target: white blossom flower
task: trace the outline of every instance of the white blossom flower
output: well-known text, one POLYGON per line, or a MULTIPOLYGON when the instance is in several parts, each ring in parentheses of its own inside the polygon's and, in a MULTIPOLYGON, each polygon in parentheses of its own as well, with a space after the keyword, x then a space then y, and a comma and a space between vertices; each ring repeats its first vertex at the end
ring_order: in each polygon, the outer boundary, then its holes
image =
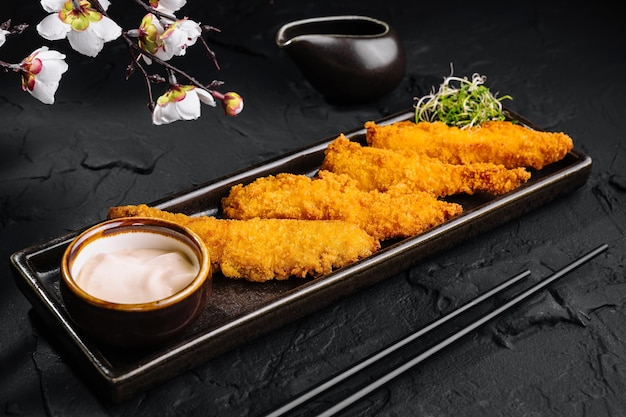
POLYGON ((23 90, 28 92, 33 96, 45 104, 54 104, 54 96, 58 88, 61 77, 67 70, 68 66, 64 60, 65 55, 53 50, 50 50, 44 46, 34 51, 17 66, 17 71, 21 74, 23 90))
POLYGON ((10 32, 6 30, 2 29, 0 29, 0 46, 1 46, 5 43, 6 39, 6 35, 10 34, 10 32))
MULTIPOLYGON (((198 23, 185 18, 168 24, 164 27, 157 17, 151 14, 144 15, 144 17, 138 30, 138 38, 139 45, 143 50, 152 54, 161 60, 168 61, 174 56, 180 56, 185 55, 187 47, 194 45, 202 33, 202 29, 198 23)), ((149 63, 151 62, 149 58, 144 56, 145 60, 149 63)))
POLYGON ((202 33, 200 25, 192 20, 185 19, 179 20, 169 25, 165 31, 160 36, 162 44, 155 55, 164 60, 168 60, 175 56, 180 56, 185 55, 187 47, 194 45, 198 38, 202 33))
MULTIPOLYGON (((161 34, 163 34, 164 28, 154 14, 149 13, 144 16, 139 28, 137 30, 138 44, 141 49, 151 54, 155 55, 162 46, 161 34)), ((143 55, 144 60, 149 64, 151 63, 150 58, 145 55, 143 55)))
MULTIPOLYGON (((48 40, 58 40, 67 38, 73 49, 87 56, 94 57, 101 51, 105 43, 118 38, 122 32, 122 28, 112 20, 95 9, 88 0, 77 0, 78 8, 75 8, 73 0, 41 0, 41 4, 45 10, 52 13, 42 20, 37 26, 37 30, 42 37, 48 40)), ((108 0, 99 0, 102 7, 106 10, 110 4, 108 0)))
POLYGON ((154 125, 159 125, 171 123, 178 120, 193 120, 199 118, 201 113, 201 102, 209 105, 215 107, 216 103, 211 94, 206 90, 189 85, 173 85, 165 94, 159 97, 153 112, 152 120, 154 125))

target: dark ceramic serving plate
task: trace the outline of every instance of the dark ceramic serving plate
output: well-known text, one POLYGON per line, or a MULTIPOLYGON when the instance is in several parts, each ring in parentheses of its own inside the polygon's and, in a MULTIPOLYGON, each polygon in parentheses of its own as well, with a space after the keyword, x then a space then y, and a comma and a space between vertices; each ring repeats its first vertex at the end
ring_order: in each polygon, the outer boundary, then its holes
MULTIPOLYGON (((461 242, 504 223, 584 185, 590 175, 592 163, 591 158, 574 149, 561 161, 538 171, 533 171, 531 180, 513 192, 501 196, 479 195, 459 197, 457 201, 465 207, 462 215, 421 235, 388 243, 378 252, 366 259, 322 277, 307 279, 292 279, 280 282, 254 283, 230 280, 218 275, 214 277, 212 297, 206 309, 196 324, 182 335, 157 348, 133 351, 119 350, 98 344, 77 330, 68 315, 59 293, 60 261, 64 250, 79 232, 63 236, 43 244, 18 251, 10 257, 17 284, 56 339, 63 353, 89 380, 96 392, 115 401, 121 401, 160 382, 330 304, 341 297, 388 278, 412 266, 428 256, 454 246, 461 242)), ((332 137, 312 146, 234 174, 168 197, 152 204, 162 209, 194 215, 206 214, 220 216, 220 202, 234 184, 248 183, 259 177, 284 172, 313 175, 323 161, 325 148, 336 137, 332 137)), ((413 118, 413 110, 407 111, 378 121, 383 124, 413 118)), ((352 140, 364 142, 364 128, 345 133, 352 140)), ((511 118, 536 129, 530 122, 510 112, 511 118)))

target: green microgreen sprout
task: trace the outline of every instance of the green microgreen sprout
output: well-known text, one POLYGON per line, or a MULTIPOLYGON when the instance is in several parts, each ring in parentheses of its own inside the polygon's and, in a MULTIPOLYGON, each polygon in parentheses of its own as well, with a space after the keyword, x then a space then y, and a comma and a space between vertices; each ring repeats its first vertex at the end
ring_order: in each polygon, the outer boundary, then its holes
POLYGON ((475 73, 470 80, 465 77, 456 77, 451 75, 445 78, 437 91, 433 88, 431 93, 420 98, 415 106, 415 123, 422 121, 432 122, 437 121, 443 122, 450 126, 465 128, 478 125, 485 121, 496 120, 505 120, 506 117, 503 112, 502 101, 506 99, 512 99, 511 95, 498 98, 484 85, 486 77, 475 73))

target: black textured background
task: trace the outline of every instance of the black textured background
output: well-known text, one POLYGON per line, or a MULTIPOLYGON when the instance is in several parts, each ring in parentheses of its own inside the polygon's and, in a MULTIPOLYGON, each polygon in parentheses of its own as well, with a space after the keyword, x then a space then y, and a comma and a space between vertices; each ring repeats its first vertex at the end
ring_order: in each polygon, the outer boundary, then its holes
MULTIPOLYGON (((626 414, 626 280, 623 263, 626 252, 626 119, 625 48, 623 23, 618 12, 597 2, 421 2, 352 0, 342 1, 189 1, 185 14, 223 30, 209 39, 223 69, 218 73, 201 53, 190 52, 184 64, 202 80, 220 79, 245 98, 245 110, 238 118, 225 118, 219 109, 204 107, 200 120, 157 127, 151 125, 142 81, 136 76, 124 82, 127 55, 121 42, 109 43, 97 60, 84 59, 71 51, 65 42, 45 43, 30 29, 20 39, 10 38, 0 50, 0 59, 15 63, 42 43, 67 52, 70 65, 52 106, 45 106, 21 91, 16 74, 0 74, 0 412, 5 415, 98 416, 256 416, 310 385, 384 346, 527 266, 537 278, 567 263, 570 259, 606 241, 609 251, 520 308, 400 378, 359 404, 345 415, 392 416, 618 416, 626 414), (109 206, 149 202, 303 146, 408 107, 450 72, 451 63, 456 75, 484 74, 492 90, 515 97, 507 105, 546 130, 564 131, 595 161, 589 184, 570 195, 431 259, 397 276, 223 356, 119 405, 99 400, 71 369, 71 359, 60 355, 30 311, 30 306, 16 287, 7 261, 12 252, 102 220, 109 206), (279 27, 292 19, 333 14, 362 14, 386 20, 400 33, 407 51, 407 74, 397 89, 377 102, 351 106, 333 106, 312 90, 273 39, 279 27)), ((35 24, 46 15, 36 2, 3 2, 0 18, 35 24)), ((143 13, 128 0, 115 0, 109 11, 128 27, 143 13)))

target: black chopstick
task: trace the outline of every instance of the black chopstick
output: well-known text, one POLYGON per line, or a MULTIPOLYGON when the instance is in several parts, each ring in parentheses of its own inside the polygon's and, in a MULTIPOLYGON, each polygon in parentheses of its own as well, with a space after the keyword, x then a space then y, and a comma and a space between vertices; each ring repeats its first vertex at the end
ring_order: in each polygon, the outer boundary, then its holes
POLYGON ((503 291, 517 283, 529 275, 531 271, 527 270, 507 280, 482 294, 476 298, 426 326, 373 355, 359 362, 331 378, 317 385, 296 397, 287 403, 267 414, 266 417, 276 417, 281 416, 290 411, 325 392, 351 376, 382 359, 409 343, 440 327, 454 318, 503 291))
POLYGON ((517 295, 499 307, 488 313, 477 320, 418 355, 409 361, 394 369, 380 378, 351 395, 318 415, 318 417, 329 417, 342 410, 359 400, 429 357, 447 347, 459 339, 502 314, 511 308, 532 296, 553 283, 564 275, 578 267, 601 253, 607 249, 608 245, 604 244, 584 255, 543 280, 540 281, 517 295))

